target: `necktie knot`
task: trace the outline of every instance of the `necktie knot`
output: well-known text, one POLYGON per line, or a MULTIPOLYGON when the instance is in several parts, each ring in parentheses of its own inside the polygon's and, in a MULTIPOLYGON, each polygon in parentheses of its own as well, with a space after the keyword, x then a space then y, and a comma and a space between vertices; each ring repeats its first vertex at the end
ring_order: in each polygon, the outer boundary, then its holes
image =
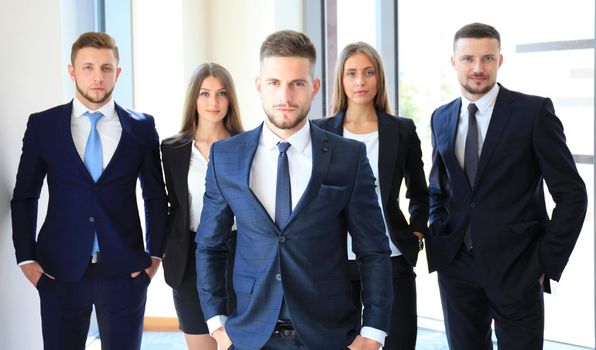
POLYGON ((95 112, 87 111, 85 114, 89 119, 92 125, 92 127, 96 126, 96 125, 99 120, 99 119, 103 117, 103 114, 100 112, 95 112))
POLYGON ((471 116, 475 116, 476 112, 478 111, 478 107, 473 103, 470 103, 467 108, 470 117, 471 116))
POLYGON ((277 145, 278 149, 280 153, 285 153, 287 150, 291 145, 290 143, 286 142, 279 142, 277 145))

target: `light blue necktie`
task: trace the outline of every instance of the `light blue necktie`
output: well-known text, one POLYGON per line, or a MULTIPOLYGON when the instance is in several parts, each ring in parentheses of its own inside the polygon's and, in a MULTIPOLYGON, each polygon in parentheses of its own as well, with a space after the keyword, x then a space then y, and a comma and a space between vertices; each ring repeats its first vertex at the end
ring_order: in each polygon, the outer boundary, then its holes
MULTIPOLYGON (((88 111, 84 114, 90 119, 91 126, 85 150, 84 159, 84 163, 94 181, 97 181, 101 175, 103 170, 103 162, 101 140, 97 128, 97 123, 103 115, 101 112, 94 112, 92 113, 88 111)), ((93 246, 91 254, 93 257, 99 250, 97 237, 97 233, 95 233, 93 246)))

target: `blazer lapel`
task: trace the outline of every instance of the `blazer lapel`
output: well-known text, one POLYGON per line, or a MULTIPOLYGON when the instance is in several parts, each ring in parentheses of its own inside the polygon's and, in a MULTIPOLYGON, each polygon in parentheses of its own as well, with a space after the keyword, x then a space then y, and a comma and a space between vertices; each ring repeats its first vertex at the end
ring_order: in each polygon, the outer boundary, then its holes
POLYGON ((344 128, 343 127, 345 116, 345 112, 339 112, 336 116, 332 117, 328 122, 328 127, 327 129, 328 131, 338 135, 343 136, 343 132, 344 128))
POLYGON ((121 152, 126 149, 125 144, 129 138, 133 137, 132 131, 131 118, 128 111, 127 111, 115 103, 115 110, 119 119, 122 129, 120 138, 117 146, 113 155, 110 160, 97 182, 99 182, 103 179, 113 166, 112 165, 115 161, 121 152))
POLYGON ((484 140, 481 153, 479 160, 476 178, 476 184, 478 183, 489 161, 512 114, 511 104, 512 100, 508 90, 507 90, 501 86, 490 121, 485 140, 484 140))
POLYGON ((252 199, 254 208, 258 208, 262 215, 269 219, 269 220, 274 227, 277 227, 269 214, 250 187, 250 172, 259 142, 261 133, 262 133, 263 123, 260 126, 250 131, 243 133, 244 138, 244 142, 238 152, 238 180, 243 182, 241 187, 247 192, 247 197, 252 199))
POLYGON ((312 200, 318 192, 323 180, 327 173, 330 162, 332 152, 332 148, 328 141, 328 138, 324 131, 311 125, 312 169, 310 181, 309 182, 303 194, 292 213, 286 226, 289 225, 312 200))
POLYGON ((84 161, 79 154, 75 145, 72 133, 71 121, 72 115, 73 105, 72 101, 64 106, 64 110, 60 117, 60 126, 57 131, 62 134, 60 138, 65 144, 65 149, 68 155, 90 182, 94 182, 94 181, 84 163, 84 161))
MULTIPOLYGON (((179 204, 179 209, 181 212, 188 213, 189 209, 188 175, 190 163, 190 159, 193 145, 192 140, 185 139, 172 146, 178 149, 172 153, 174 163, 172 169, 172 176, 174 179, 174 183, 182 185, 175 188, 176 194, 179 204)), ((189 215, 185 215, 187 221, 184 227, 189 227, 190 221, 189 215)))
POLYGON ((397 155, 399 151, 399 127, 398 123, 393 123, 391 119, 392 117, 382 112, 377 112, 378 126, 379 148, 378 173, 381 198, 383 205, 387 203, 393 181, 395 170, 397 155))

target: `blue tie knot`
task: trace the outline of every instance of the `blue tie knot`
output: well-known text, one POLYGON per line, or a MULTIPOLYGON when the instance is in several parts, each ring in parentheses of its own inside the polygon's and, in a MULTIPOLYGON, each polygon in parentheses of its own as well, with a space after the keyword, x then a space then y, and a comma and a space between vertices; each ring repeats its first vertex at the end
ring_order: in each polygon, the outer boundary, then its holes
POLYGON ((104 115, 100 112, 93 112, 87 111, 85 114, 89 119, 92 125, 92 127, 95 127, 100 118, 104 117, 102 116, 104 115))
POLYGON ((286 152, 287 150, 291 145, 290 143, 286 142, 279 142, 277 145, 279 152, 282 153, 286 152))

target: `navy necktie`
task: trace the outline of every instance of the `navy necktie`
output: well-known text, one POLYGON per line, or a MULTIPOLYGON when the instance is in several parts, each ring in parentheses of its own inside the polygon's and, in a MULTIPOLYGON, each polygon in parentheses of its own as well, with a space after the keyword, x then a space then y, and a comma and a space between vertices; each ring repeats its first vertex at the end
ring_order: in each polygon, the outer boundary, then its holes
POLYGON ((287 153, 288 148, 291 146, 289 142, 281 142, 277 144, 280 153, 278 157, 277 172, 276 203, 275 201, 275 222, 280 230, 284 228, 290 217, 292 205, 289 169, 287 153))
MULTIPOLYGON (((84 159, 84 163, 94 181, 97 182, 103 171, 103 161, 101 140, 97 128, 97 123, 103 116, 103 114, 99 112, 89 112, 89 111, 84 114, 90 119, 91 126, 85 150, 84 159)), ((97 236, 95 232, 93 246, 91 254, 93 257, 99 250, 97 236)))
POLYGON ((473 188, 477 171, 479 155, 479 146, 478 127, 476 117, 476 113, 478 110, 477 106, 473 103, 468 105, 468 128, 465 145, 464 168, 470 187, 473 188))

